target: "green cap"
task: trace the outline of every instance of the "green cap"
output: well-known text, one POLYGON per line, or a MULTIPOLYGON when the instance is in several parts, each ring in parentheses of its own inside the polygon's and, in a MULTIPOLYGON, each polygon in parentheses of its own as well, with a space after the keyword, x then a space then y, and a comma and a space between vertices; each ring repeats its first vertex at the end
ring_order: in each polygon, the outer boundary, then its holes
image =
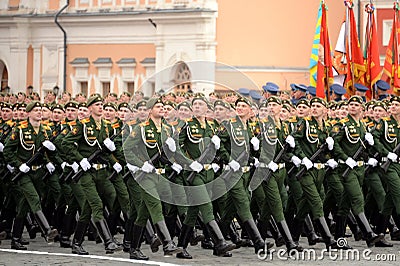
POLYGON ((148 100, 146 104, 146 108, 148 109, 152 109, 154 106, 155 105, 159 103, 163 103, 161 98, 152 98, 148 100))
POLYGON ((77 102, 73 101, 69 101, 64 107, 65 109, 69 108, 73 108, 77 109, 79 108, 79 104, 77 102))
MULTIPOLYGON (((26 104, 26 112, 29 112, 36 107, 42 107, 40 102, 38 101, 34 101, 30 102, 27 106, 26 104)), ((19 104, 19 107, 17 108, 24 107, 23 104, 19 104)))
POLYGON ((105 107, 110 107, 114 109, 116 111, 117 111, 117 107, 114 103, 108 102, 109 103, 105 103, 103 106, 103 109, 107 108, 105 107))
POLYGON ((87 102, 87 107, 91 106, 93 104, 98 102, 102 102, 103 100, 101 96, 97 95, 94 95, 90 97, 87 102))

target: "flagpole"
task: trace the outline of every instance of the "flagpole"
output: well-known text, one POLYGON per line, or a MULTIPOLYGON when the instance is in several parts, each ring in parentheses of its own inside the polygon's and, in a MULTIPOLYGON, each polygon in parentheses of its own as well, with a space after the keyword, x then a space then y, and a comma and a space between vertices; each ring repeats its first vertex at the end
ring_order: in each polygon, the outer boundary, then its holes
MULTIPOLYGON (((397 64, 397 69, 398 67, 399 60, 398 41, 398 32, 395 32, 394 39, 394 43, 395 43, 394 47, 395 47, 394 51, 395 55, 394 57, 396 61, 394 62, 395 64, 395 71, 394 71, 392 79, 393 79, 393 92, 396 92, 394 91, 395 85, 395 75, 398 75, 398 69, 397 70, 396 67, 397 64)), ((395 16, 395 20, 394 23, 396 24, 396 28, 397 28, 398 22, 398 14, 399 8, 398 10, 399 4, 399 0, 396 0, 395 16)), ((396 93, 397 94, 398 94, 397 90, 396 93)))

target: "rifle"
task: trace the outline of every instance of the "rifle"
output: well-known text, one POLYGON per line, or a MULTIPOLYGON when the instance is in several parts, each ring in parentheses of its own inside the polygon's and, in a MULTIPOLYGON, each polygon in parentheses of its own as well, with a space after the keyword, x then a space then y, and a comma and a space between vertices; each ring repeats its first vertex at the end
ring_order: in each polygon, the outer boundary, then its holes
MULTIPOLYGON (((229 169, 222 173, 219 177, 223 179, 223 180, 227 180, 234 172, 232 168, 229 167, 229 169)), ((236 160, 239 164, 248 154, 247 155, 247 150, 243 150, 236 159, 236 160)), ((238 172, 240 170, 239 168, 238 172)))
MULTIPOLYGON (((389 167, 392 162, 390 159, 386 159, 388 160, 382 164, 381 167, 384 171, 386 173, 389 167)), ((398 154, 400 150, 400 143, 398 144, 396 144, 398 145, 394 148, 393 153, 398 154)))
MULTIPOLYGON (((200 164, 203 164, 203 162, 208 154, 210 153, 212 148, 215 147, 211 142, 202 153, 197 160, 200 164)), ((187 179, 186 179, 189 184, 192 184, 193 181, 197 173, 198 172, 193 171, 188 175, 187 179)), ((218 136, 227 129, 225 127, 221 130, 219 130, 219 131, 216 135, 218 136)))
MULTIPOLYGON (((353 156, 353 160, 357 160, 362 154, 363 151, 367 144, 367 142, 365 139, 361 144, 359 148, 358 148, 356 152, 353 156)), ((344 179, 345 177, 346 179, 349 174, 351 169, 348 165, 346 169, 343 173, 342 176, 344 179)), ((370 131, 371 132, 375 130, 375 127, 370 131)), ((389 163, 390 165, 390 162, 389 163)))
MULTIPOLYGON (((150 159, 152 165, 154 165, 161 157, 163 153, 162 151, 167 148, 166 145, 166 143, 163 143, 163 144, 159 150, 160 152, 155 153, 150 159)), ((142 171, 140 173, 139 172, 135 178, 136 181, 139 182, 142 180, 147 173, 142 171)), ((183 130, 188 126, 187 122, 180 130, 176 130, 172 136, 173 139, 175 139, 180 133, 183 130)), ((127 174, 124 175, 124 179, 128 177, 130 173, 130 171, 128 171, 127 174)))
MULTIPOLYGON (((365 174, 365 176, 368 175, 368 174, 372 167, 371 165, 367 165, 365 168, 364 176, 365 174)), ((373 156, 373 158, 377 158, 379 155, 379 154, 377 151, 373 156)))
MULTIPOLYGON (((97 145, 97 147, 95 151, 87 158, 88 162, 90 163, 96 159, 103 151, 103 149, 102 145, 97 145)), ((85 171, 81 168, 80 168, 77 173, 76 173, 70 178, 76 183, 79 181, 85 171)), ((114 134, 110 137, 108 138, 112 141, 118 136, 121 134, 126 124, 125 124, 119 132, 114 134)), ((69 176, 70 175, 66 176, 69 177, 69 176)))
MULTIPOLYGON (((314 162, 314 160, 318 158, 322 152, 323 153, 327 148, 328 145, 325 141, 314 154, 309 158, 310 160, 310 161, 314 162)), ((295 176, 298 180, 300 180, 307 170, 305 166, 303 166, 297 173, 295 176)), ((342 126, 338 132, 337 132, 331 136, 332 138, 336 136, 345 126, 342 126)))
MULTIPOLYGON (((30 167, 31 167, 36 160, 42 156, 43 156, 44 152, 47 149, 42 145, 41 145, 36 152, 25 164, 30 167)), ((18 181, 22 176, 24 173, 20 171, 12 178, 12 182, 18 181)), ((58 132, 50 138, 49 141, 52 142, 56 139, 61 132, 61 129, 60 131, 56 131, 58 132)))
POLYGON ((2 144, 6 138, 10 132, 11 132, 12 128, 10 125, 6 130, 6 132, 5 130, 1 136, 0 141, 2 144))

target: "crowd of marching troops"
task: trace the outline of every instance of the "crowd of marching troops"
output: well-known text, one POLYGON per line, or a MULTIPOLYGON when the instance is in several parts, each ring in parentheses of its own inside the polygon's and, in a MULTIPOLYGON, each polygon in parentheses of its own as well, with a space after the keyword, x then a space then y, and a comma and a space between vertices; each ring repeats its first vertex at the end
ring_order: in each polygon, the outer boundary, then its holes
POLYGON ((31 240, 40 232, 46 242, 59 242, 61 248, 71 248, 73 254, 87 255, 83 242, 85 237, 103 244, 107 254, 123 250, 130 253, 130 259, 149 260, 140 247, 145 240, 153 253, 163 248, 164 255, 174 255, 178 258, 191 259, 189 244, 212 250, 215 256, 231 257, 233 250, 242 247, 253 247, 256 254, 266 253, 274 244, 278 247, 286 245, 287 250, 301 252, 300 237, 307 237, 309 247, 321 242, 326 248, 352 249, 345 240, 348 225, 356 241, 365 240, 366 246, 391 247, 384 235, 389 231, 392 240, 400 240, 400 145, 400 97, 385 94, 390 85, 381 80, 376 85, 378 100, 365 101, 366 88, 357 83, 357 94, 344 100, 345 89, 337 84, 331 87, 330 103, 315 96, 315 89, 299 84, 291 84, 291 92, 280 91, 278 86, 270 82, 263 86, 263 95, 251 94, 245 88, 225 95, 194 93, 176 94, 169 92, 145 100, 140 92, 132 96, 126 91, 118 98, 116 94, 86 96, 80 93, 73 98, 65 92, 57 104, 54 93, 49 93, 42 102, 37 94, 2 95, 0 130, 0 239, 11 239, 11 249, 26 250, 29 242, 23 235, 25 227, 31 240), (124 237, 118 241, 118 232, 124 237))

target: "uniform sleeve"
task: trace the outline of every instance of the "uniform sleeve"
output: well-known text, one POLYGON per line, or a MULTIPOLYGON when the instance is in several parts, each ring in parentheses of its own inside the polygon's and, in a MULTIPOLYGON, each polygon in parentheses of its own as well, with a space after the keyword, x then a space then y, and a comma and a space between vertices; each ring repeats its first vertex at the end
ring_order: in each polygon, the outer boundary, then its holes
POLYGON ((306 156, 302 149, 302 141, 305 137, 306 132, 305 131, 306 129, 304 120, 300 120, 298 123, 297 127, 296 125, 297 130, 293 133, 293 136, 295 140, 295 147, 293 152, 294 154, 295 155, 301 159, 302 159, 306 156))
POLYGON ((349 157, 343 150, 340 144, 343 140, 345 137, 345 132, 344 128, 341 127, 340 124, 336 124, 333 128, 332 131, 333 136, 334 135, 333 140, 334 138, 334 146, 333 150, 334 158, 340 159, 344 161, 346 161, 349 157))
POLYGON ((5 161, 9 164, 14 167, 18 167, 22 164, 25 163, 19 159, 18 154, 18 147, 20 142, 19 135, 19 129, 15 127, 12 131, 10 136, 6 139, 5 146, 3 152, 5 161))
POLYGON ((380 121, 380 122, 376 127, 372 134, 374 138, 374 143, 373 150, 374 150, 379 153, 379 155, 383 157, 387 157, 387 156, 390 151, 385 147, 381 141, 381 140, 385 133, 384 126, 384 121, 380 121))
POLYGON ((141 135, 141 126, 137 125, 138 126, 135 126, 130 134, 126 139, 123 145, 123 149, 125 158, 126 159, 126 163, 136 166, 141 168, 144 163, 145 162, 138 157, 139 149, 145 149, 145 145, 143 142, 141 135))

